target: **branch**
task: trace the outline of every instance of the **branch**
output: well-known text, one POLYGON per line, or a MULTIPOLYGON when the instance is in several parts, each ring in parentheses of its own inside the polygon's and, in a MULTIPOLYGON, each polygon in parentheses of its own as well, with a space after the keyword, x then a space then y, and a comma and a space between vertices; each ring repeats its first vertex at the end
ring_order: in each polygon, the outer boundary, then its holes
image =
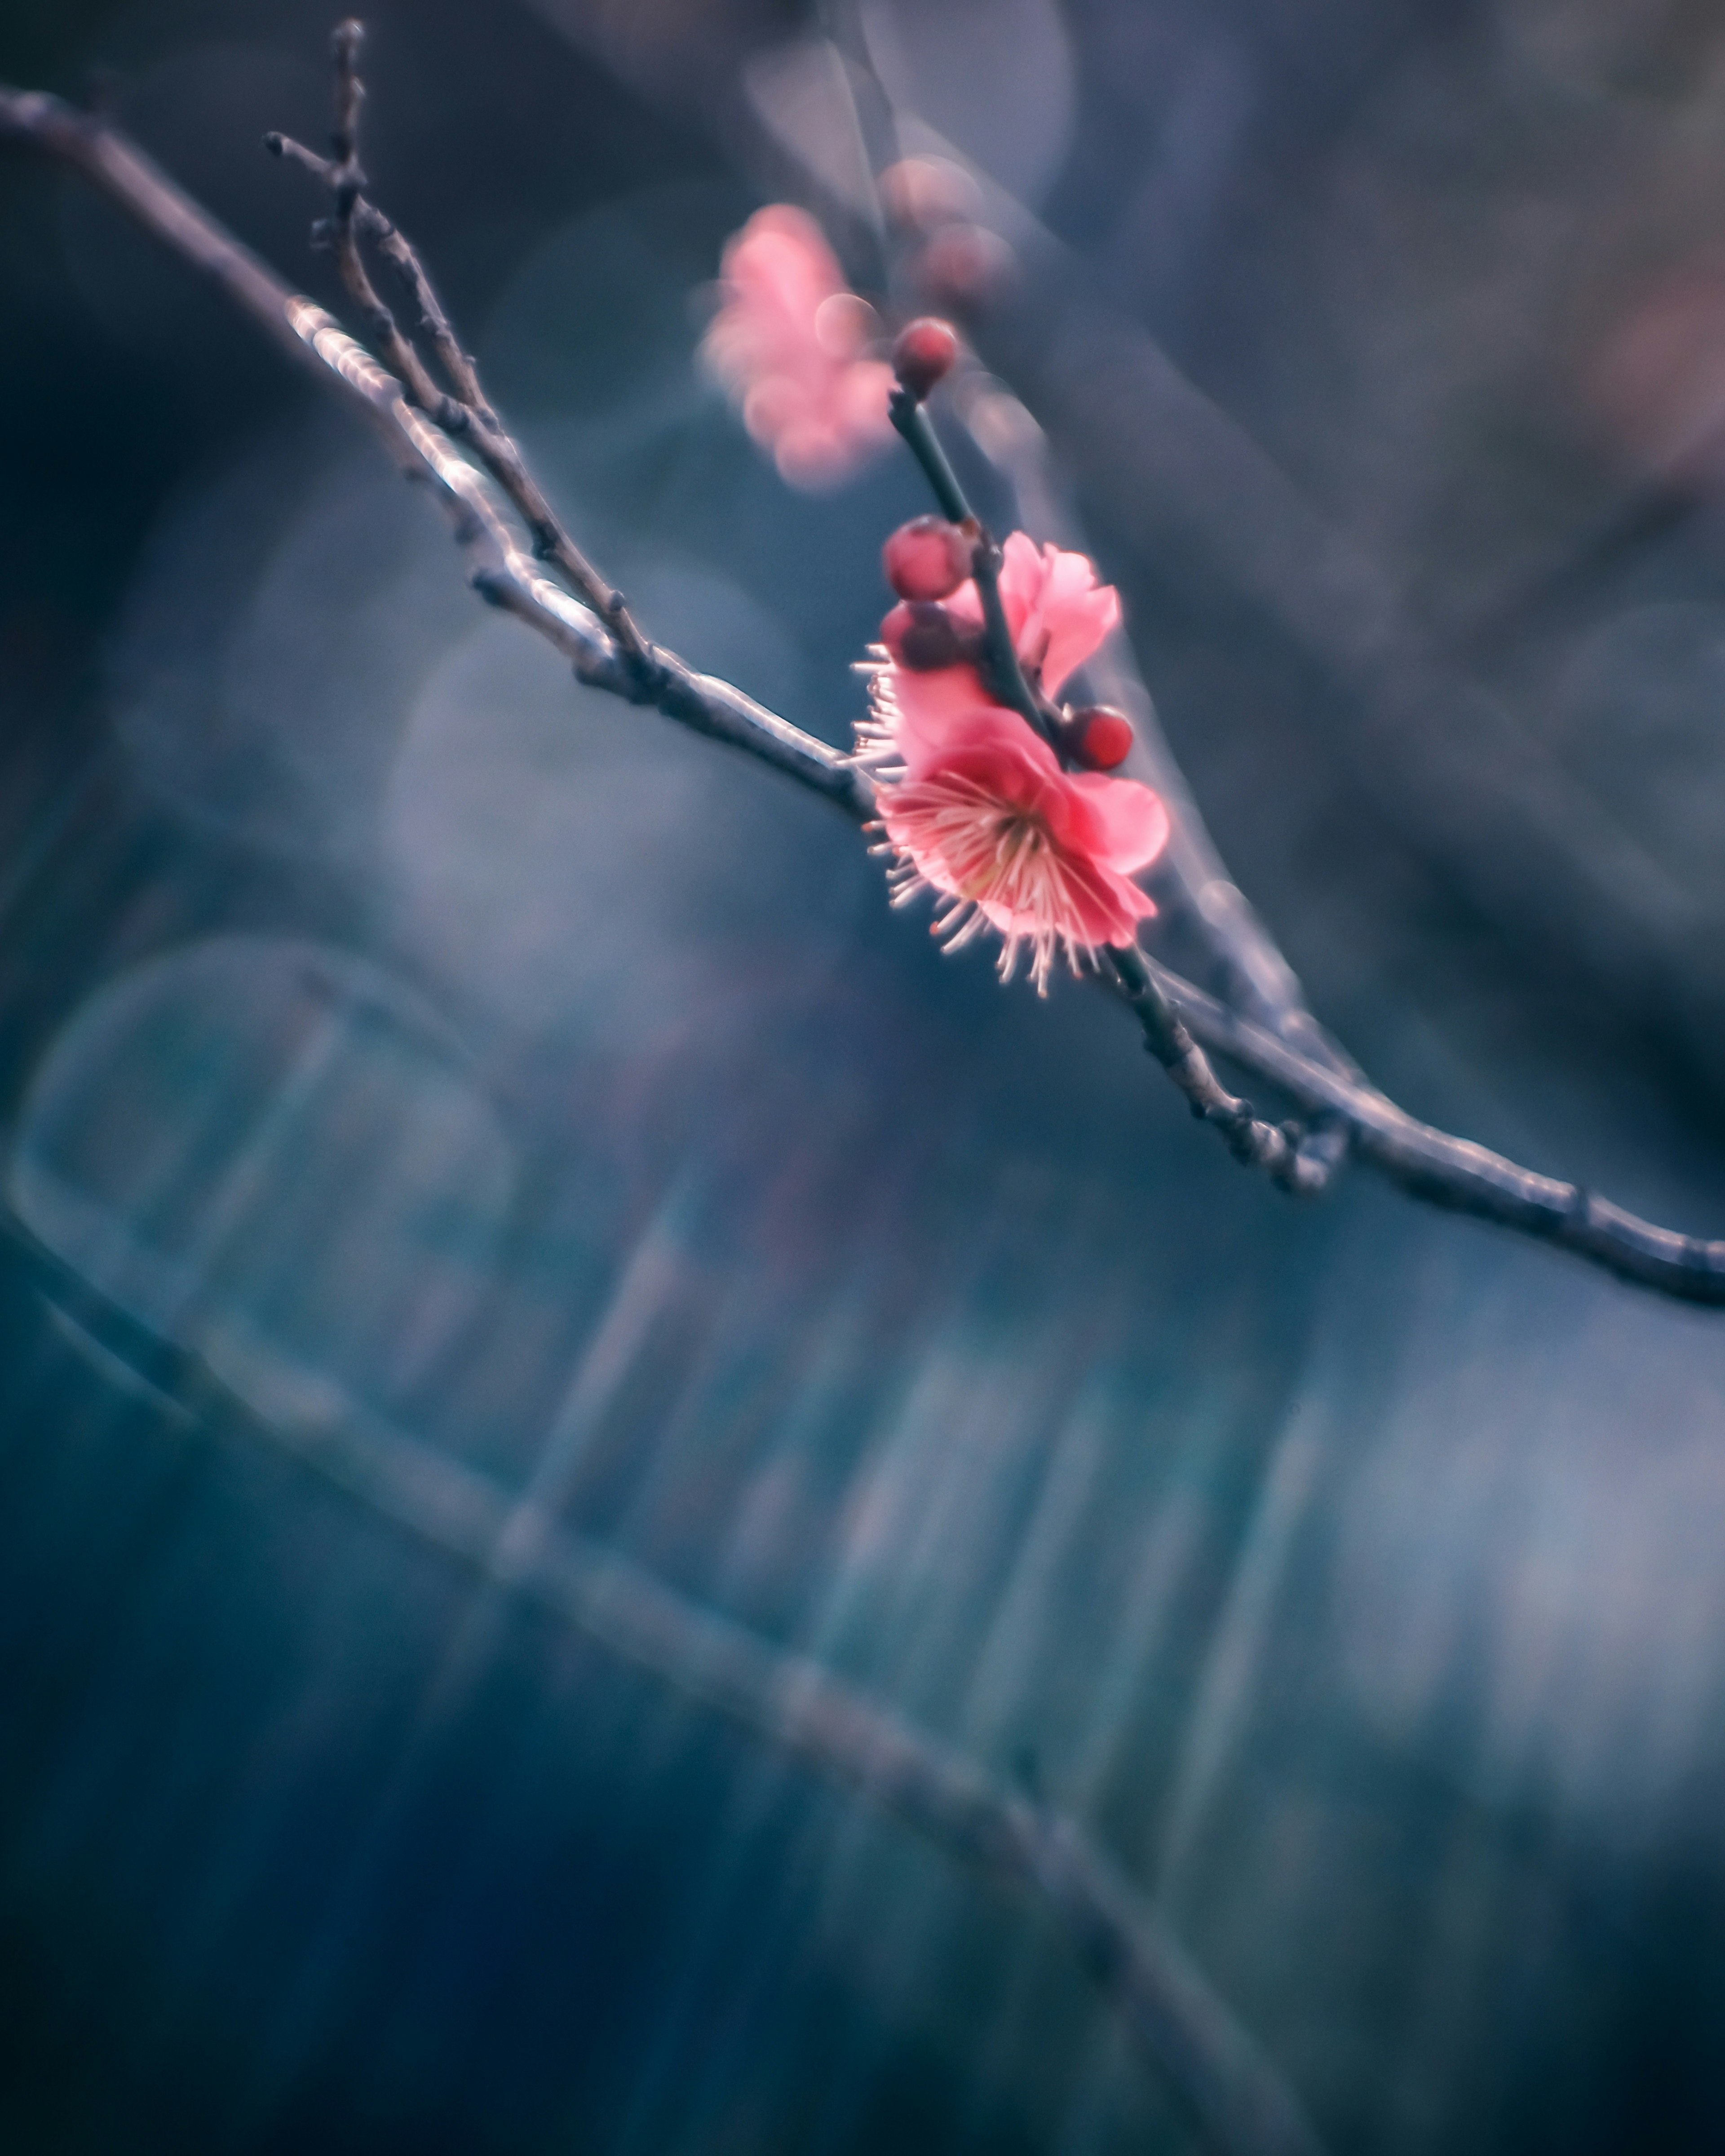
MULTIPOLYGON (((1684 1301, 1716 1307, 1725 1304, 1725 1240, 1701 1239, 1656 1226, 1579 1186, 1527 1170, 1481 1146, 1421 1123, 1367 1082, 1345 1079, 1146 957, 1143 968, 1161 999, 1197 1040, 1276 1086, 1307 1113, 1328 1114, 1348 1129, 1357 1152, 1409 1194, 1440 1207, 1491 1221, 1572 1252, 1616 1276, 1684 1301)), ((1148 1042, 1162 1016, 1128 986, 1122 992, 1141 1017, 1148 1042)))
MULTIPOLYGON (((488 601, 516 614, 562 652, 583 682, 637 701, 639 680, 627 654, 593 612, 548 578, 516 542, 480 475, 439 429, 410 404, 403 386, 322 309, 287 285, 103 117, 80 113, 51 95, 0 87, 0 136, 26 141, 74 164, 152 234, 204 275, 300 367, 371 426, 405 477, 428 485, 466 558, 470 583, 488 601)), ((658 650, 651 703, 692 730, 747 750, 837 803, 859 822, 873 815, 873 788, 842 754, 757 704, 728 683, 697 673, 673 654, 658 650)))
POLYGON ((224 1332, 196 1353, 148 1328, 39 1240, 14 1212, 0 1208, 0 1256, 36 1292, 184 1417, 232 1440, 275 1447, 465 1567, 563 1620, 608 1651, 721 1713, 828 1781, 879 1806, 955 1857, 1043 1901, 1116 2005, 1133 2038, 1169 2080, 1210 2146, 1225 2156, 1322 2156, 1318 2143, 1291 2092, 1125 1875, 1072 1820, 988 1776, 966 1756, 834 1677, 812 1657, 780 1647, 678 1594, 631 1561, 561 1527, 549 1512, 359 1409, 334 1386, 224 1332))
POLYGON ((332 41, 335 159, 325 160, 278 132, 265 135, 264 147, 316 174, 331 193, 333 215, 314 227, 314 240, 331 246, 340 274, 392 372, 403 382, 411 402, 451 435, 466 440, 520 512, 529 531, 536 557, 557 567, 573 592, 594 610, 624 652, 634 676, 633 700, 655 701, 659 656, 642 636, 623 598, 576 545, 535 481, 482 389, 475 362, 461 348, 416 253, 392 223, 363 198, 366 176, 359 162, 359 118, 366 91, 357 69, 363 26, 351 18, 337 25, 332 41), (406 285, 457 393, 441 392, 372 283, 357 244, 361 233, 374 237, 406 285))
MULTIPOLYGON (((355 70, 360 28, 350 20, 334 33, 336 161, 330 163, 282 136, 266 136, 266 146, 325 177, 335 199, 334 242, 347 283, 398 370, 386 370, 313 302, 295 294, 100 116, 79 114, 51 96, 0 90, 0 132, 18 132, 71 158, 155 234, 184 250, 184 234, 197 234, 193 262, 219 275, 225 289, 279 340, 282 323, 352 392, 357 393, 408 477, 431 480, 470 562, 469 581, 487 602, 521 619, 563 649, 583 681, 655 706, 696 731, 755 752, 868 822, 875 813, 873 786, 853 762, 713 678, 696 675, 674 654, 645 645, 630 621, 628 639, 617 631, 623 601, 578 554, 583 584, 608 593, 613 618, 605 626, 539 574, 517 546, 470 465, 454 452, 435 418, 473 446, 542 538, 547 526, 560 537, 552 558, 572 552, 510 437, 473 408, 438 392, 367 278, 352 238, 361 208, 357 119, 363 92, 355 70)), ((1253 1122, 1248 1103, 1231 1101, 1189 1040, 1169 1074, 1243 1160, 1261 1161, 1291 1189, 1306 1189, 1283 1136, 1253 1122), (1193 1082, 1204 1088, 1204 1106, 1190 1093, 1193 1082)), ((973 559, 1019 692, 1039 729, 1047 729, 1020 671, 999 600, 998 550, 968 511, 921 408, 906 398, 894 422, 978 534, 973 559)), ((401 242, 421 284, 431 290, 411 249, 401 242)))
MULTIPOLYGON (((1297 1190, 1313 1187, 1296 1163, 1312 1139, 1264 1123, 1219 1085, 1202 1050, 1222 1054, 1276 1088, 1318 1123, 1326 1143, 1339 1131, 1389 1178, 1422 1200, 1486 1219, 1571 1251, 1618 1276, 1686 1301, 1725 1305, 1725 1245, 1664 1230, 1574 1185, 1527 1171, 1481 1147, 1416 1122, 1354 1072, 1235 1011, 1136 952, 1113 983, 1143 1026, 1147 1044, 1194 1106, 1242 1158, 1297 1190)), ((409 405, 403 387, 316 305, 289 288, 103 118, 77 113, 54 97, 0 87, 0 133, 28 141, 75 164, 151 232, 205 275, 281 347, 371 424, 405 475, 430 486, 469 562, 469 580, 486 600, 517 615, 569 657, 581 680, 641 701, 640 676, 629 653, 590 610, 548 579, 516 542, 480 475, 430 420, 409 405)), ((768 762, 865 824, 874 814, 873 788, 847 757, 714 677, 698 674, 669 653, 655 650, 651 702, 670 718, 768 762)))

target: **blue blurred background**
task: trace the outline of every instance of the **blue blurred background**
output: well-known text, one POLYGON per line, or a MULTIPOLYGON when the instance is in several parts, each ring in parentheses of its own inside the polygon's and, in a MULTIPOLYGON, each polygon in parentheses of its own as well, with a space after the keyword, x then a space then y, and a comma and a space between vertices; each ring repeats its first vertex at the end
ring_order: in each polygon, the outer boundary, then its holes
MULTIPOLYGON (((1690 2151, 1725 2146, 1725 1318, 1674 1307, 1347 1174, 1321 1208, 1296 1209, 1194 1131, 1101 998, 999 991, 981 953, 944 960, 824 806, 657 719, 574 687, 554 655, 470 600, 444 531, 346 419, 78 185, 9 150, 0 162, 0 1070, 9 1199, 38 1235, 141 1319, 193 1345, 236 1343, 514 1488, 543 1471, 567 1521, 1050 1794, 1114 1849, 1289 2075, 1336 2151, 1690 2151)), ((1410 1109, 1691 1230, 1725 1231, 1725 31, 1707 8, 1575 0, 869 0, 860 23, 887 86, 985 183, 973 335, 1042 421, 1127 608, 1136 654, 1222 846, 1334 1029, 1410 1109)), ((1188 2131, 1050 1922, 420 1546, 279 1455, 214 1440, 0 1274, 0 2146, 22 2152, 842 2152, 1183 2150, 1188 2131)), ((836 742, 849 738, 886 530, 923 502, 892 458, 825 498, 788 492, 693 362, 721 242, 763 198, 801 198, 868 267, 809 13, 777 0, 383 0, 370 10, 368 162, 380 198, 420 243, 551 490, 655 637, 836 742)), ((305 183, 260 154, 266 127, 321 138, 328 11, 301 0, 7 0, 0 77, 107 99, 152 151, 294 280, 331 301, 305 183)))

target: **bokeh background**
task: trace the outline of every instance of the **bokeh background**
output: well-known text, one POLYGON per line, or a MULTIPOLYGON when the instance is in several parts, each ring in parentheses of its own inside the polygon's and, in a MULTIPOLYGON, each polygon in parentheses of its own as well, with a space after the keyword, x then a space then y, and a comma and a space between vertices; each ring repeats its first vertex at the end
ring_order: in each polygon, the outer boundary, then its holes
MULTIPOLYGON (((575 689, 553 656, 465 594, 443 529, 341 415, 78 184, 8 149, 0 161, 0 1068, 8 1197, 38 1234, 141 1319, 193 1345, 241 1340, 420 1442, 521 1487, 550 1453, 567 1520, 1050 1794, 1114 1849, 1289 2076, 1337 2152, 1713 2150, 1725 2128, 1725 1324, 1346 1175, 1322 1207, 1296 1209, 1194 1131, 1100 998, 1000 993, 981 953, 942 960, 829 810, 655 718, 575 689)), ((1685 0, 868 0, 860 28, 921 141, 973 164, 990 239, 960 250, 978 348, 1034 409, 1127 610, 1132 646, 1220 844, 1336 1032, 1412 1110, 1695 1232, 1725 1231, 1725 28, 1685 0)), ((0 1305, 0 2145, 35 2156, 277 2152, 1176 2152, 1188 2131, 1050 1925, 273 1455, 215 1441, 5 1275, 0 1305)), ((384 0, 370 10, 368 161, 380 197, 418 240, 560 505, 657 637, 835 742, 856 715, 884 531, 923 504, 891 458, 825 498, 789 493, 693 363, 721 240, 763 198, 815 207, 862 275, 867 241, 808 11, 778 0, 384 0)), ((332 299, 305 182, 260 154, 264 128, 321 134, 328 10, 303 0, 7 0, 0 77, 96 97, 290 277, 332 299)))

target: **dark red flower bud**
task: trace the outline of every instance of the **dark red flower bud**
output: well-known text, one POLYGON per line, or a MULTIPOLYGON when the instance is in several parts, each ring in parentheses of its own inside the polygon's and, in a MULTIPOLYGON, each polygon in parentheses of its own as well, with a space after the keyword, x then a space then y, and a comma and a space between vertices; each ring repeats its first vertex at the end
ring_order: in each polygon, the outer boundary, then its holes
POLYGON ((939 603, 906 600, 891 608, 882 623, 879 638, 896 663, 911 671, 932 671, 952 665, 974 662, 979 654, 979 637, 939 603))
POLYGON ((926 514, 905 523, 890 536, 882 549, 883 567, 888 583, 902 599, 932 602, 946 598, 972 574, 971 549, 957 526, 937 515, 926 514))
POLYGON ((950 372, 958 356, 960 341, 950 324, 934 317, 920 317, 902 329, 892 349, 892 364, 899 382, 919 402, 927 398, 937 384, 950 372))
POLYGON ((1128 755, 1135 740, 1135 731, 1130 720, 1124 713, 1108 706, 1082 707, 1070 715, 1070 726, 1074 755, 1090 768, 1107 772, 1118 767, 1128 755))

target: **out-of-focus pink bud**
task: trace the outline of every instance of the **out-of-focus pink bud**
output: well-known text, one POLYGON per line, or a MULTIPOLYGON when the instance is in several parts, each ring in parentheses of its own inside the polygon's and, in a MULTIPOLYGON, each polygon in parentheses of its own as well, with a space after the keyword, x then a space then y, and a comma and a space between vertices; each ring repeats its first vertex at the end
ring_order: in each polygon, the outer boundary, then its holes
POLYGON ((901 598, 910 601, 936 601, 946 598, 972 574, 971 550, 957 527, 937 514, 918 516, 894 531, 884 544, 881 558, 887 583, 901 598))
POLYGON ((926 234, 955 220, 973 220, 983 212, 983 192, 970 174, 950 159, 915 156, 894 163, 880 176, 880 193, 888 216, 897 229, 926 234))
POLYGON ((1123 762, 1133 746, 1136 732, 1127 716, 1111 706, 1086 706, 1072 713, 1070 721, 1074 753, 1081 762, 1096 771, 1112 771, 1123 762))
POLYGON ((1725 405, 1721 399, 1721 362, 1725 352, 1725 259, 1712 249, 1686 260, 1638 292, 1594 357, 1585 385, 1591 404, 1606 424, 1616 449, 1644 475, 1697 491, 1717 492, 1725 475, 1725 405))
POLYGON ((955 364, 960 350, 957 335, 950 324, 932 316, 915 319, 901 331, 892 349, 892 365, 899 382, 919 402, 927 398, 955 364))
POLYGON ((1016 273, 1017 259, 1011 247, 994 232, 976 224, 950 224, 936 232, 917 254, 912 270, 916 282, 927 298, 937 305, 949 305, 961 311, 984 305, 1001 294, 1016 273))

